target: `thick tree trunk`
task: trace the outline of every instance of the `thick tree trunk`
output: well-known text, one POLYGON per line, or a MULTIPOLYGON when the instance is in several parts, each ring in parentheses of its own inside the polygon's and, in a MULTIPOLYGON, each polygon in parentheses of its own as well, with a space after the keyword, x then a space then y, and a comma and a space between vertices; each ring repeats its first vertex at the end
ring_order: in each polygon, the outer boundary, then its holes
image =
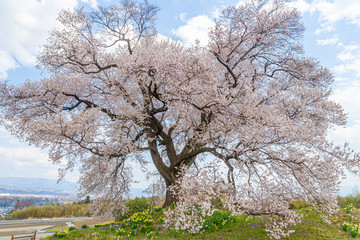
POLYGON ((155 166, 164 180, 166 184, 166 196, 165 201, 163 205, 163 207, 167 207, 169 206, 178 199, 176 192, 170 191, 169 188, 170 187, 176 184, 177 179, 181 177, 179 174, 181 172, 175 168, 171 168, 165 165, 162 158, 159 153, 158 150, 157 146, 156 141, 149 141, 149 145, 151 148, 150 152, 151 154, 152 159, 155 166))
POLYGON ((165 201, 163 205, 163 207, 168 207, 174 202, 176 202, 178 198, 177 194, 172 191, 169 190, 169 187, 174 186, 172 185, 176 183, 170 183, 169 181, 165 181, 166 183, 166 192, 165 201))

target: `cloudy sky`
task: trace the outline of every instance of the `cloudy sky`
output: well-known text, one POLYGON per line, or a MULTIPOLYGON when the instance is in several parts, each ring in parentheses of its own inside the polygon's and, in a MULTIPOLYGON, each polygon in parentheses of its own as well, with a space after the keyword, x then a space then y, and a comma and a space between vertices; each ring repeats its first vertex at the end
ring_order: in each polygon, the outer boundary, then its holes
MULTIPOLYGON (((303 13, 303 21, 306 28, 303 41, 307 54, 320 60, 323 65, 331 69, 335 77, 332 99, 340 103, 348 114, 348 127, 332 130, 328 136, 337 144, 342 144, 346 141, 359 152, 360 148, 360 10, 360 0, 295 0, 291 3, 303 13)), ((6 80, 18 83, 27 78, 32 79, 38 79, 42 73, 35 68, 37 54, 46 40, 48 32, 57 26, 56 17, 61 8, 74 9, 83 6, 87 9, 95 8, 100 5, 108 5, 112 0, 1 0, 0 17, 0 81, 6 80)), ((191 44, 197 39, 204 44, 207 40, 206 33, 213 24, 212 18, 226 6, 239 4, 239 0, 149 0, 160 7, 158 18, 157 28, 162 35, 191 44)), ((20 142, 5 130, 0 127, 0 176, 8 177, 13 176, 57 178, 57 168, 47 161, 47 152, 20 142)), ((360 180, 354 176, 350 176, 342 183, 344 189, 360 184, 360 180)), ((68 176, 65 180, 76 181, 78 175, 74 173, 68 176)))

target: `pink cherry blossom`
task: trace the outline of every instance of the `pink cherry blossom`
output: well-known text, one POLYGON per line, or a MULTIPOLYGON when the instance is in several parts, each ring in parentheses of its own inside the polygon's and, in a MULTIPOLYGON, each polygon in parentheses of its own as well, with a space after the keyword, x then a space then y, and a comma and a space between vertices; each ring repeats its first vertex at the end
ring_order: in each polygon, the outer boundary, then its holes
MULTIPOLYGON (((213 210, 205 193, 216 194, 220 193, 194 181, 184 181, 190 184, 183 189, 181 181, 195 164, 205 165, 213 158, 220 160, 227 168, 219 187, 224 194, 224 186, 232 186, 232 192, 227 192, 229 209, 240 214, 281 216, 283 221, 273 223, 272 236, 284 236, 283 228, 296 223, 297 216, 288 206, 289 199, 302 198, 316 205, 324 203, 320 211, 330 215, 334 208, 334 200, 344 168, 358 172, 358 154, 346 146, 337 146, 327 140, 327 131, 335 126, 345 125, 346 117, 341 106, 329 99, 333 75, 316 60, 305 55, 301 43, 304 30, 298 10, 289 8, 283 0, 244 1, 241 5, 223 10, 209 33, 209 44, 205 47, 197 45, 186 46, 176 41, 159 39, 154 26, 158 8, 148 3, 131 0, 90 13, 81 9, 76 12, 63 10, 58 17, 61 27, 52 31, 39 57, 39 66, 45 73, 41 80, 26 80, 23 84, 0 83, 1 124, 19 138, 49 151, 50 160, 60 165, 60 178, 75 166, 80 166, 82 176, 79 181, 81 185, 80 195, 97 195, 96 213, 103 214, 119 206, 133 180, 131 162, 139 162, 145 170, 152 163, 167 186, 165 207, 175 201, 189 207, 183 200, 188 197, 189 204, 196 200, 185 194, 184 189, 190 189, 204 198, 202 214, 210 214, 213 210)), ((205 173, 200 179, 210 182, 205 173)))

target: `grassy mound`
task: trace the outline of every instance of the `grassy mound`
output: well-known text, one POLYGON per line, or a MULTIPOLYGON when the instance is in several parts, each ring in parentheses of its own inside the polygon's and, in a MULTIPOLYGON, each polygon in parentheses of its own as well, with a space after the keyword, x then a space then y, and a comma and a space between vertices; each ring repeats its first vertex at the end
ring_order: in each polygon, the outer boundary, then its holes
MULTIPOLYGON (((230 216, 229 212, 217 212, 207 219, 202 227, 204 231, 200 234, 191 234, 181 231, 176 231, 163 228, 163 209, 157 207, 153 210, 147 210, 133 214, 130 218, 125 219, 120 222, 112 222, 104 224, 96 225, 90 228, 85 226, 79 229, 70 229, 64 232, 59 232, 45 239, 52 240, 61 238, 65 240, 70 239, 144 239, 208 239, 254 239, 270 239, 265 230, 265 218, 244 215, 237 217, 230 216)), ((359 236, 359 221, 360 211, 352 206, 347 205, 343 208, 339 209, 338 213, 332 218, 330 223, 326 223, 311 207, 302 208, 297 210, 305 214, 301 224, 293 228, 295 232, 285 239, 353 239, 359 236)))

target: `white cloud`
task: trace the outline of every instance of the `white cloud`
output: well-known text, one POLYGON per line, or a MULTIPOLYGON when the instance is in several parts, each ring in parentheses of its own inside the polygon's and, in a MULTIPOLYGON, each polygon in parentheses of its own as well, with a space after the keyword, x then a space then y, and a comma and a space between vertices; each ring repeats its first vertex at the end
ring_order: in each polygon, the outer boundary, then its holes
POLYGON ((337 58, 341 63, 341 64, 334 67, 333 70, 335 73, 340 74, 348 73, 353 72, 355 73, 357 77, 360 77, 360 46, 356 44, 350 44, 348 45, 338 44, 344 49, 338 54, 337 58))
POLYGON ((42 163, 46 163, 48 162, 47 158, 47 154, 42 152, 37 148, 29 146, 25 147, 7 147, 9 148, 0 147, 0 155, 8 159, 12 159, 16 162, 23 162, 42 163))
POLYGON ((185 25, 180 27, 177 29, 173 29, 172 32, 173 33, 181 39, 185 44, 190 44, 188 45, 194 44, 196 40, 200 40, 199 41, 201 45, 206 45, 208 42, 208 33, 211 27, 213 27, 215 24, 208 16, 204 15, 199 15, 188 20, 185 25))
POLYGON ((336 66, 333 69, 336 73, 341 74, 346 73, 350 71, 352 71, 356 72, 356 76, 359 77, 360 77, 360 59, 357 59, 352 62, 350 62, 336 66))
POLYGON ((322 32, 334 31, 335 29, 334 24, 339 21, 344 20, 348 23, 353 24, 360 26, 360 0, 314 0, 310 3, 308 3, 304 0, 298 0, 290 4, 296 7, 302 12, 312 12, 310 13, 319 12, 319 20, 321 24, 321 28, 316 30, 317 35, 322 32))
POLYGON ((349 113, 349 120, 355 122, 360 119, 360 94, 359 96, 360 88, 360 79, 352 79, 354 80, 346 83, 344 83, 342 87, 338 87, 336 88, 331 96, 331 100, 333 100, 336 102, 341 104, 341 105, 344 109, 346 113, 349 113))
POLYGON ((344 127, 337 127, 329 133, 332 140, 336 141, 337 144, 342 144, 345 142, 350 142, 353 146, 358 145, 360 144, 360 122, 358 119, 355 123, 350 126, 344 127))
MULTIPOLYGON (((47 152, 40 149, 34 146, 29 146, 26 144, 21 142, 13 136, 5 129, 2 127, 0 127, 0 140, 1 144, 0 149, 0 176, 7 177, 28 177, 35 178, 40 177, 53 179, 57 179, 58 175, 58 166, 53 164, 48 160, 48 156, 47 152)), ((79 179, 79 172, 77 168, 75 168, 74 172, 66 175, 65 179, 75 182, 79 179)))
POLYGON ((179 17, 182 22, 185 22, 186 21, 187 13, 183 12, 185 13, 181 13, 179 17))
POLYGON ((360 11, 359 13, 360 6, 360 2, 357 0, 335 0, 332 2, 327 1, 323 0, 316 0, 313 4, 316 9, 321 13, 321 19, 326 22, 333 23, 345 19, 350 23, 360 25, 360 11))
POLYGON ((13 69, 17 68, 18 66, 18 65, 8 52, 1 50, 0 51, 0 80, 8 78, 7 77, 7 71, 13 69))
POLYGON ((219 18, 221 15, 221 9, 220 9, 217 8, 213 10, 211 14, 213 18, 219 18))
POLYGON ((337 59, 344 62, 347 61, 356 59, 356 55, 354 55, 354 51, 358 49, 360 47, 356 45, 347 45, 349 46, 344 46, 344 50, 337 56, 337 59))
POLYGON ((317 44, 323 46, 332 45, 336 45, 339 41, 339 40, 338 36, 334 36, 334 37, 326 39, 318 40, 316 40, 317 44))
MULTIPOLYGON (((346 127, 335 127, 335 129, 330 130, 328 135, 329 139, 335 142, 335 144, 342 146, 345 142, 349 143, 349 146, 353 149, 357 151, 360 147, 360 112, 358 111, 360 108, 360 95, 358 94, 360 91, 360 79, 355 79, 354 81, 348 82, 347 81, 346 85, 340 88, 336 88, 333 95, 332 94, 331 99, 339 103, 343 106, 345 113, 348 113, 348 123, 346 127)), ((341 185, 344 191, 344 186, 350 186, 359 185, 360 187, 359 177, 352 174, 346 171, 346 179, 342 181, 341 185)))
MULTIPOLYGON (((17 177, 15 176, 34 177, 45 177, 45 173, 50 170, 51 171, 56 171, 56 167, 48 161, 48 157, 46 153, 42 152, 36 147, 26 146, 6 145, 6 147, 0 147, 0 165, 2 166, 0 170, 0 176, 10 176, 17 177)), ((56 175, 52 177, 52 178, 56 178, 56 175)))
POLYGON ((90 5, 92 7, 90 8, 97 9, 98 7, 98 5, 97 0, 81 0, 81 1, 90 5))
POLYGON ((319 35, 324 32, 331 32, 336 30, 334 26, 333 25, 333 24, 326 23, 322 23, 320 24, 321 28, 316 29, 315 32, 316 35, 319 35))
MULTIPOLYGON (((0 79, 3 79, 7 77, 6 72, 17 67, 18 64, 33 67, 36 63, 36 56, 41 47, 45 42, 49 31, 55 27, 57 23, 55 19, 61 9, 72 9, 77 6, 78 2, 77 0, 39 0, 1 0, 0 17, 0 31, 1 35, 0 42, 0 79)), ((96 0, 82 0, 82 2, 87 2, 94 7, 98 6, 96 0)))
POLYGON ((34 166, 34 163, 32 162, 19 161, 15 161, 14 164, 16 167, 25 167, 34 166))
POLYGON ((297 0, 296 2, 292 2, 288 3, 289 6, 297 8, 299 11, 303 13, 309 11, 311 7, 309 3, 308 3, 304 0, 297 0))
MULTIPOLYGON (((0 132, 2 136, 4 135, 6 139, 8 139, 7 144, 3 137, 1 137, 2 142, 2 146, 0 148, 0 176, 7 177, 25 177, 36 178, 40 177, 52 179, 58 179, 58 166, 51 163, 48 159, 48 154, 40 149, 33 146, 26 146, 26 144, 20 142, 14 137, 10 135, 7 131, 0 127, 0 132)), ((79 173, 77 167, 73 172, 69 172, 64 179, 75 182, 79 179, 79 173)))

